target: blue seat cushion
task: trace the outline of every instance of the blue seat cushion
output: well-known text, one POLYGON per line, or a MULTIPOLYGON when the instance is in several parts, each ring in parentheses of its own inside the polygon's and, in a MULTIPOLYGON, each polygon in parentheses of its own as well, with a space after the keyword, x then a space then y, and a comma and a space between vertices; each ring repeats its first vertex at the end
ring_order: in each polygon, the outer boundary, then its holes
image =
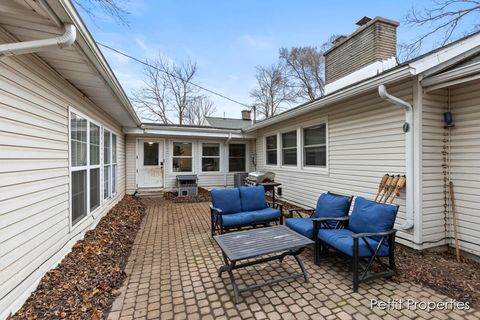
POLYGON ((335 195, 327 193, 323 193, 325 194, 321 194, 318 200, 314 216, 315 218, 324 217, 342 217, 347 215, 349 210, 350 202, 350 197, 344 196, 335 195))
MULTIPOLYGON (((352 231, 347 229, 321 229, 318 234, 318 238, 324 242, 332 247, 337 249, 346 254, 353 257, 353 242, 352 231)), ((369 257, 372 255, 366 244, 362 238, 359 238, 359 257, 369 257)), ((381 247, 377 255, 380 256, 388 256, 389 252, 388 244, 384 242, 381 247)), ((366 237, 368 238, 365 238, 372 248, 375 251, 379 241, 375 239, 366 237)))
POLYGON ((309 218, 288 218, 290 219, 286 219, 286 225, 291 229, 299 233, 308 238, 313 239, 313 221, 309 218))
POLYGON ((393 229, 394 224, 397 212, 397 207, 393 205, 378 203, 358 196, 355 201, 353 210, 349 220, 348 229, 349 229, 356 233, 377 232, 384 232, 393 229))
POLYGON ((223 215, 222 214, 223 222, 223 226, 227 227, 236 226, 246 225, 250 224, 254 222, 254 218, 252 214, 250 213, 245 212, 241 212, 239 213, 223 215))
POLYGON ((239 192, 240 190, 240 195, 242 210, 240 210, 244 212, 249 211, 254 211, 263 209, 267 208, 267 206, 265 194, 265 190, 263 186, 251 186, 249 187, 240 187, 239 192))
POLYGON ((253 211, 245 212, 253 217, 253 221, 256 222, 270 221, 281 218, 281 213, 279 210, 272 208, 268 207, 263 209, 253 211))
POLYGON ((212 205, 216 208, 222 209, 223 214, 228 214, 242 212, 242 210, 240 198, 240 194, 238 188, 229 188, 225 189, 214 189, 211 191, 212 205))

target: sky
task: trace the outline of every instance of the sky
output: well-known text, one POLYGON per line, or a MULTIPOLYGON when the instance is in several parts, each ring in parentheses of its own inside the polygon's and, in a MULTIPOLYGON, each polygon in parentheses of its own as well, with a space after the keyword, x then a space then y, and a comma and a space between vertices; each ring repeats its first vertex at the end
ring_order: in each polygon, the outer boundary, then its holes
MULTIPOLYGON (((269 65, 277 61, 279 48, 297 46, 320 46, 333 34, 350 34, 356 29, 355 22, 364 16, 381 16, 402 22, 405 15, 411 7, 421 8, 430 4, 430 0, 421 1, 405 0, 342 1, 338 0, 298 0, 294 1, 270 0, 215 1, 210 0, 123 0, 123 6, 130 13, 127 17, 129 26, 121 25, 106 15, 99 13, 93 21, 87 14, 80 12, 96 41, 106 44, 142 60, 151 60, 160 54, 178 63, 189 59, 198 63, 199 72, 196 83, 246 104, 253 104, 249 93, 255 86, 255 66, 269 65)), ((127 94, 142 86, 142 66, 138 63, 101 47, 106 58, 127 94)), ((215 116, 222 116, 239 118, 244 107, 218 97, 209 95, 214 102, 217 109, 215 116)), ((402 25, 397 30, 398 42, 406 42, 414 38, 420 30, 402 25)), ((431 49, 436 43, 427 43, 427 49, 431 49)))

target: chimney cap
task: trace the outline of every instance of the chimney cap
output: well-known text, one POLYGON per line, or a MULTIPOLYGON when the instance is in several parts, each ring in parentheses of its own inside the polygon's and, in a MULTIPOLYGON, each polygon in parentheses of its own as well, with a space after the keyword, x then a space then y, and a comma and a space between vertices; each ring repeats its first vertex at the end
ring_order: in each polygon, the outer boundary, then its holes
POLYGON ((373 19, 367 16, 365 16, 363 17, 355 23, 357 24, 355 25, 362 26, 364 25, 373 19))
POLYGON ((247 110, 243 110, 241 111, 242 115, 242 120, 251 120, 251 110, 245 109, 247 110))

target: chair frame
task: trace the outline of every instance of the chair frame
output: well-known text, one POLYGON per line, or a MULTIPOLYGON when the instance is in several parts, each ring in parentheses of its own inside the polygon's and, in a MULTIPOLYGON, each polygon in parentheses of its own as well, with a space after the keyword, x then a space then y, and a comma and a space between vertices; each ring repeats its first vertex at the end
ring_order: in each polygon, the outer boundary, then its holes
POLYGON ((216 233, 223 234, 227 232, 232 231, 232 229, 240 230, 246 228, 253 228, 261 226, 264 227, 268 227, 271 222, 275 222, 278 226, 283 224, 283 204, 269 201, 266 201, 268 207, 274 208, 280 211, 281 214, 279 218, 271 220, 265 221, 260 221, 252 223, 238 225, 228 226, 223 226, 223 213, 221 209, 213 207, 213 205, 210 205, 211 217, 211 234, 213 237, 216 233))
MULTIPOLYGON (((352 234, 353 242, 353 256, 349 256, 338 249, 327 244, 318 238, 318 234, 319 230, 318 225, 333 220, 338 221, 337 225, 340 224, 344 227, 348 226, 349 216, 342 218, 318 218, 314 219, 315 255, 315 264, 320 265, 320 256, 325 257, 330 247, 345 256, 350 257, 353 274, 353 291, 357 292, 360 284, 369 281, 383 277, 391 277, 397 273, 394 250, 395 238, 397 230, 393 228, 384 232, 358 233, 352 234), (385 264, 378 255, 379 250, 386 241, 389 245, 388 264, 385 264), (364 241, 372 256, 359 256, 359 241, 364 241), (369 272, 374 262, 376 262, 388 270, 371 274, 369 272), (380 238, 378 245, 374 249, 366 240, 370 237, 375 237, 380 238), (363 269, 360 263, 360 259, 367 259, 367 264, 363 269), (317 227, 315 232, 316 225, 317 227)), ((399 205, 396 205, 396 215, 399 209, 399 205)))

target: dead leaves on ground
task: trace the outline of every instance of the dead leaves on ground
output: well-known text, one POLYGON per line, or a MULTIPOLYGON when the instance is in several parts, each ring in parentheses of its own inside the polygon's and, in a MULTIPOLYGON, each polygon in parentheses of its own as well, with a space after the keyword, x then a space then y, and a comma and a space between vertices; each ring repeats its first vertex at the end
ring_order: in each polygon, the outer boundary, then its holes
POLYGON ((95 229, 87 232, 84 238, 76 243, 69 254, 64 258, 58 266, 45 274, 37 288, 31 295, 22 307, 11 319, 101 319, 106 317, 113 301, 120 293, 119 289, 126 276, 124 270, 136 235, 145 214, 145 208, 139 200, 130 196, 126 196, 102 218, 95 229))

